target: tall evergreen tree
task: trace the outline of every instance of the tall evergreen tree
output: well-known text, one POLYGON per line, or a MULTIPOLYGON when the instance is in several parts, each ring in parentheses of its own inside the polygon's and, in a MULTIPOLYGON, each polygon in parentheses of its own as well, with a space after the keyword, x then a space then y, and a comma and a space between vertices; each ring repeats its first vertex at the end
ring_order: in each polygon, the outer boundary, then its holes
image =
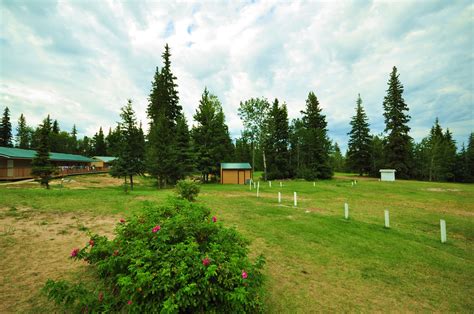
POLYGON ((217 177, 219 173, 220 163, 232 159, 233 153, 233 147, 225 120, 221 104, 216 96, 209 93, 209 91, 205 88, 199 105, 193 117, 197 125, 192 129, 192 136, 194 145, 197 152, 197 169, 201 172, 203 181, 208 182, 211 174, 217 177))
POLYGON ((237 162, 248 162, 250 165, 252 162, 252 151, 251 144, 249 138, 249 136, 244 133, 243 131, 241 137, 236 139, 235 146, 235 152, 234 161, 237 162))
POLYGON ((341 172, 345 171, 345 159, 343 155, 337 142, 336 141, 332 147, 331 156, 331 163, 332 167, 335 172, 341 172))
POLYGON ((114 130, 113 131, 110 127, 108 135, 106 136, 107 150, 106 156, 117 156, 119 151, 120 151, 120 140, 121 136, 120 131, 120 127, 118 124, 114 130))
POLYGON ((301 147, 303 142, 304 132, 304 128, 303 121, 298 118, 293 120, 289 128, 290 149, 289 156, 290 161, 291 177, 298 176, 296 175, 302 173, 302 168, 303 170, 302 164, 303 160, 301 152, 301 147))
POLYGON ((306 106, 305 111, 302 111, 303 117, 302 119, 304 128, 303 138, 301 150, 303 159, 303 169, 299 176, 309 180, 313 180, 317 178, 326 179, 332 177, 333 173, 330 162, 330 154, 331 144, 327 135, 327 123, 324 115, 321 114, 321 110, 318 99, 314 93, 310 92, 306 101, 306 106))
POLYGON ((147 113, 151 121, 148 137, 147 164, 149 173, 157 177, 160 189, 168 183, 174 183, 177 177, 179 177, 177 165, 176 139, 175 137, 177 121, 178 117, 182 115, 182 108, 179 104, 179 99, 177 90, 176 77, 172 74, 171 69, 170 53, 168 45, 165 45, 165 51, 162 56, 164 65, 160 72, 157 66, 152 86, 147 113))
POLYGON ((380 169, 384 169, 385 159, 385 153, 384 155, 385 144, 384 146, 385 141, 382 135, 373 135, 371 141, 370 157, 371 163, 369 172, 371 176, 376 177, 380 177, 380 169))
POLYGON ((10 121, 10 117, 9 108, 5 107, 1 122, 0 123, 0 146, 11 147, 13 147, 12 140, 12 126, 10 121))
POLYGON ((186 116, 182 115, 177 118, 176 136, 177 168, 177 174, 176 179, 184 179, 188 175, 192 173, 195 167, 194 162, 195 157, 192 148, 191 141, 191 137, 187 122, 185 117, 186 116))
POLYGON ((288 153, 289 143, 289 136, 288 115, 286 105, 279 106, 278 98, 277 100, 276 98, 269 112, 267 121, 265 143, 264 148, 267 154, 268 174, 267 179, 281 179, 290 177, 289 152, 288 153))
POLYGON ((145 146, 143 134, 139 127, 137 125, 135 113, 132 107, 132 101, 128 100, 127 106, 122 107, 120 116, 122 120, 120 123, 120 133, 121 137, 120 144, 120 149, 117 155, 117 159, 113 161, 113 165, 110 174, 115 177, 122 177, 126 182, 129 177, 130 187, 133 191, 133 176, 142 175, 145 169, 144 158, 144 152, 145 146))
POLYGON ((403 93, 404 89, 399 79, 399 75, 396 67, 393 67, 388 84, 387 94, 384 99, 383 105, 387 136, 387 142, 385 146, 386 154, 386 166, 397 170, 397 177, 404 178, 409 178, 412 159, 412 140, 408 133, 410 129, 407 124, 410 119, 408 113, 408 107, 403 98, 403 93))
POLYGON ((77 129, 75 124, 74 124, 72 129, 71 134, 69 145, 69 151, 73 154, 77 154, 78 152, 78 148, 77 129))
POLYGON ((105 156, 107 148, 106 147, 106 143, 102 127, 100 127, 99 132, 94 135, 94 155, 97 156, 105 156))
POLYGON ((51 122, 49 114, 39 129, 40 129, 39 143, 37 148, 35 156, 32 161, 32 175, 39 178, 41 185, 49 189, 49 182, 51 179, 54 172, 54 168, 50 160, 50 142, 51 122))
POLYGON ((30 146, 31 128, 29 128, 26 122, 26 120, 23 114, 21 114, 18 121, 17 132, 16 139, 17 147, 22 149, 26 149, 30 148, 30 146))
POLYGON ((370 153, 371 139, 367 115, 366 114, 363 107, 361 98, 359 93, 357 101, 356 114, 352 118, 350 124, 352 128, 348 134, 349 136, 347 159, 348 167, 353 171, 357 172, 361 176, 365 173, 369 172, 371 163, 370 160, 370 153))

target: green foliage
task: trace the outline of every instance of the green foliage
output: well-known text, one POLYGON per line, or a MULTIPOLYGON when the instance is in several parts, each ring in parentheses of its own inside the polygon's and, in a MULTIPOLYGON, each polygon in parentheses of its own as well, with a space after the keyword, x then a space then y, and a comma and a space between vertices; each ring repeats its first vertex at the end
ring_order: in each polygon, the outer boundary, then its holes
POLYGON ((313 92, 310 92, 306 101, 306 106, 305 111, 302 111, 303 116, 302 123, 303 124, 300 154, 302 159, 300 171, 297 175, 307 180, 322 179, 327 179, 332 177, 333 173, 330 162, 330 154, 331 144, 327 135, 327 123, 320 107, 319 102, 316 96, 313 92))
POLYGON ((348 133, 349 137, 347 157, 347 161, 349 169, 356 172, 361 176, 365 173, 369 172, 370 168, 370 155, 371 139, 367 115, 366 114, 362 105, 362 101, 359 94, 357 101, 356 114, 352 119, 350 123, 352 127, 350 132, 348 133))
POLYGON ((97 156, 106 156, 107 152, 106 142, 102 128, 103 127, 100 127, 99 132, 95 134, 93 138, 94 148, 94 155, 97 156))
POLYGON ((286 104, 279 106, 278 100, 276 98, 269 112, 266 124, 266 134, 264 144, 268 166, 267 179, 271 180, 276 179, 284 179, 290 177, 289 152, 288 153, 289 140, 288 114, 286 104))
POLYGON ((410 177, 410 173, 412 160, 412 140, 408 133, 410 129, 407 124, 411 117, 405 112, 408 112, 408 107, 403 98, 404 87, 399 80, 399 74, 397 74, 397 68, 393 67, 388 84, 387 94, 384 99, 383 103, 385 123, 386 125, 385 130, 388 134, 386 139, 385 152, 385 167, 397 170, 397 177, 404 178, 410 177))
POLYGON ((179 180, 176 185, 176 191, 180 197, 189 201, 194 201, 199 193, 200 191, 200 185, 192 180, 179 180))
POLYGON ((231 159, 233 155, 233 146, 226 123, 221 103, 215 95, 210 94, 206 87, 194 116, 197 125, 192 129, 192 138, 197 150, 197 167, 202 175, 203 182, 208 182, 210 173, 215 177, 218 176, 220 169, 220 163, 231 159))
POLYGON ((174 200, 170 204, 158 207, 148 206, 142 213, 117 226, 115 239, 111 240, 99 235, 93 235, 90 242, 85 248, 73 250, 73 258, 86 261, 94 267, 99 281, 92 286, 75 285, 62 281, 48 281, 45 287, 48 297, 58 303, 65 305, 69 311, 83 312, 120 311, 143 313, 168 312, 260 312, 263 306, 262 289, 263 276, 261 270, 265 260, 260 256, 253 264, 247 257, 249 244, 235 230, 226 228, 212 217, 208 208, 185 201, 174 200))
POLYGON ((36 154, 32 161, 32 175, 39 178, 41 185, 49 189, 49 182, 51 179, 54 172, 54 168, 50 160, 49 154, 50 152, 50 140, 51 121, 49 115, 43 120, 43 124, 39 127, 40 133, 38 146, 36 150, 36 154))
POLYGON ((331 161, 331 165, 334 171, 337 172, 341 172, 345 171, 346 163, 346 161, 344 157, 341 152, 339 145, 335 142, 334 144, 331 151, 331 157, 330 155, 331 161))
POLYGON ((142 130, 137 125, 134 111, 133 111, 131 99, 130 101, 129 99, 127 105, 122 108, 121 116, 122 121, 119 125, 120 135, 119 148, 117 152, 116 158, 112 163, 112 167, 110 174, 115 177, 130 178, 130 187, 133 191, 133 176, 143 174, 145 166, 144 163, 144 148, 145 144, 142 130))
POLYGON ((16 140, 16 144, 18 148, 26 149, 30 148, 31 134, 31 128, 27 127, 26 120, 23 114, 21 114, 18 121, 16 140))
POLYGON ((2 118, 0 122, 0 146, 11 147, 13 147, 12 142, 12 126, 10 120, 9 108, 5 106, 4 112, 2 118))

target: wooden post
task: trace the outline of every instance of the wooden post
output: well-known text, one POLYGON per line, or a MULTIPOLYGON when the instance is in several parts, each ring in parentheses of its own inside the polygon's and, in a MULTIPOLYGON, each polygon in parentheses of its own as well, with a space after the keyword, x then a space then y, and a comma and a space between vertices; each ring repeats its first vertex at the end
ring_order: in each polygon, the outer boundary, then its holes
POLYGON ((384 211, 385 221, 385 228, 390 228, 389 215, 389 211, 387 210, 384 211))
POLYGON ((281 204, 281 192, 278 192, 278 203, 281 204))
POLYGON ((297 194, 298 193, 294 192, 294 207, 297 207, 297 194))
POLYGON ((447 239, 446 228, 446 224, 445 220, 441 219, 440 222, 441 239, 441 243, 446 243, 447 239))
POLYGON ((348 203, 345 203, 344 208, 344 215, 345 219, 348 219, 349 217, 349 207, 348 203))

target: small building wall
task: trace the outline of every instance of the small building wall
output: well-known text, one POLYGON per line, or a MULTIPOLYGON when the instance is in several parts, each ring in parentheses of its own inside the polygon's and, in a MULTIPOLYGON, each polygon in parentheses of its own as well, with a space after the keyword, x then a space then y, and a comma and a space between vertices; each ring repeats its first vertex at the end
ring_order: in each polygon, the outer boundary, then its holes
POLYGON ((246 180, 251 178, 251 170, 239 169, 222 169, 221 172, 221 183, 224 184, 245 184, 246 180))
POLYGON ((395 181, 395 174, 396 170, 392 169, 381 169, 380 172, 381 177, 381 181, 395 181))

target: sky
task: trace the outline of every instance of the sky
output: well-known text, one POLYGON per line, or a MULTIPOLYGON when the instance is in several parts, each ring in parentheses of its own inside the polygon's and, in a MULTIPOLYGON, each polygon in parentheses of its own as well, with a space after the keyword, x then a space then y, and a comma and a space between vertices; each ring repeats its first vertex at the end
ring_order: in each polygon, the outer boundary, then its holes
POLYGON ((264 97, 271 101, 276 98, 287 104, 290 119, 301 117, 309 91, 315 92, 327 118, 329 137, 346 150, 350 119, 355 113, 356 99, 360 92, 372 134, 384 132, 383 101, 392 67, 396 66, 405 89, 404 98, 409 107, 411 135, 417 142, 427 135, 437 116, 443 129, 450 128, 458 144, 465 142, 474 128, 474 5, 472 1, 202 1, 62 1, 0 1, 0 108, 9 107, 14 128, 20 114, 24 114, 29 125, 38 125, 47 114, 59 121, 61 129, 70 131, 75 123, 80 135, 92 136, 102 126, 106 132, 119 121, 120 108, 132 99, 138 120, 147 125, 146 107, 155 69, 162 66, 162 53, 167 42, 171 50, 171 70, 177 78, 180 103, 190 124, 205 86, 221 101, 232 138, 240 136, 242 125, 237 113, 239 103, 253 97, 264 97))

